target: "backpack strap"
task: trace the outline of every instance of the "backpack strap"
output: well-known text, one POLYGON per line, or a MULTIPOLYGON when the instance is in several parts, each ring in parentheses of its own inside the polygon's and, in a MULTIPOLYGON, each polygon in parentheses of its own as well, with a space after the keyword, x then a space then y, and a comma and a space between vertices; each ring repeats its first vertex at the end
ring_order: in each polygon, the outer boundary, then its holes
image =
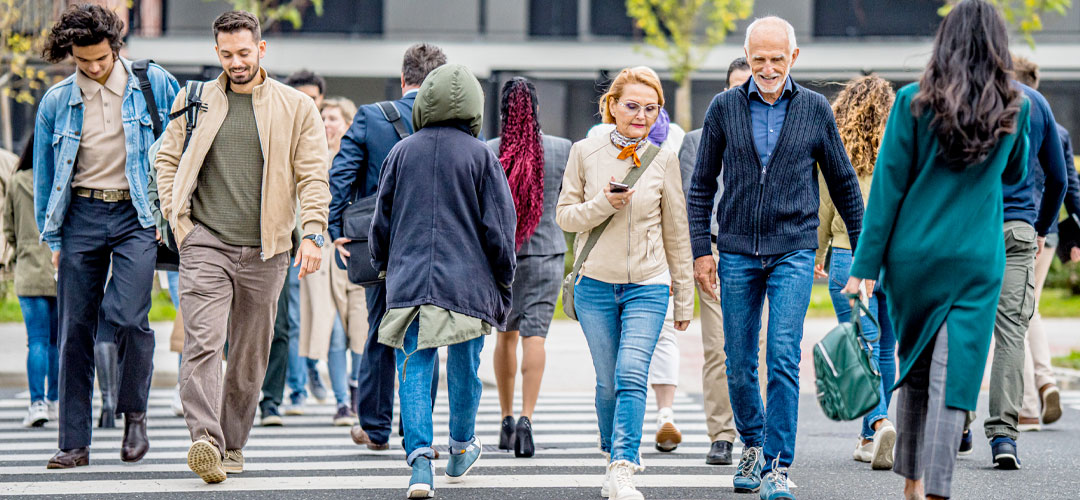
MULTIPOLYGON (((611 216, 599 225, 591 230, 589 237, 582 249, 573 267, 573 275, 578 277, 580 269, 587 257, 614 216, 611 216)), ((650 165, 660 151, 659 147, 650 143, 644 155, 641 159, 641 166, 636 168, 631 168, 622 182, 631 188, 650 165)))
POLYGON ((384 101, 377 103, 383 114, 385 119, 390 122, 393 126, 400 139, 404 139, 411 134, 406 126, 398 109, 391 101, 384 101))
POLYGON ((142 59, 134 61, 131 65, 131 69, 137 79, 146 104, 147 110, 151 117, 153 131, 155 138, 160 136, 163 131, 161 119, 158 113, 158 109, 148 72, 149 64, 154 62, 149 59, 142 59))
POLYGON ((198 114, 205 105, 201 100, 201 94, 203 86, 205 82, 190 80, 185 83, 186 106, 170 114, 168 118, 173 119, 183 116, 186 116, 185 137, 182 151, 186 151, 193 131, 197 124, 198 114))

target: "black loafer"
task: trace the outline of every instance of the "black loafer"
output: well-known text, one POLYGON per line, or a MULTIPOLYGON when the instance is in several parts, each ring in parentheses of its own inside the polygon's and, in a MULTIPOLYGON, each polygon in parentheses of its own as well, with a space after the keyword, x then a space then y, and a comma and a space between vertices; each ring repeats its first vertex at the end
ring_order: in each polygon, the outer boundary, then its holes
POLYGON ((523 416, 517 422, 514 439, 514 446, 515 456, 527 458, 533 456, 535 452, 533 438, 531 432, 531 422, 529 418, 523 416))
POLYGON ((710 465, 732 465, 732 443, 725 441, 719 440, 712 443, 710 450, 706 457, 706 463, 710 465))
POLYGON ((515 420, 511 415, 503 418, 501 425, 501 429, 498 449, 508 451, 513 449, 515 424, 515 420))

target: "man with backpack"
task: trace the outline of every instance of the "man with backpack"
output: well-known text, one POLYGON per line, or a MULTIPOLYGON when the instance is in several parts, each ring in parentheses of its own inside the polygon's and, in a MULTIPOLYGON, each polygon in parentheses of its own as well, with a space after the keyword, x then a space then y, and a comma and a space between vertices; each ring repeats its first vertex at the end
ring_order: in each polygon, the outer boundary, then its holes
MULTIPOLYGON (((358 249, 344 233, 344 216, 347 207, 355 201, 374 196, 377 191, 383 162, 393 147, 413 131, 412 108, 420 87, 430 71, 446 63, 446 57, 439 47, 421 42, 408 48, 404 57, 401 78, 402 99, 395 101, 364 105, 358 109, 353 123, 341 141, 340 151, 334 159, 329 175, 332 198, 328 229, 341 260, 353 264, 370 262, 366 244, 358 246, 363 255, 352 255, 358 249)), ((351 436, 355 443, 376 450, 387 450, 391 430, 395 366, 394 350, 377 342, 378 328, 386 311, 386 291, 384 285, 380 283, 366 287, 369 331, 358 376, 358 388, 354 403, 359 423, 352 428, 351 436)))
POLYGON ((148 194, 148 151, 179 88, 175 78, 153 63, 138 68, 121 56, 123 23, 114 12, 96 5, 83 4, 70 7, 60 17, 48 35, 43 56, 51 63, 60 63, 71 55, 77 67, 75 73, 48 90, 41 100, 35 124, 34 163, 35 213, 42 238, 53 251, 52 261, 58 272, 59 343, 60 359, 59 451, 48 461, 48 468, 71 468, 89 464, 95 359, 95 336, 101 314, 104 324, 114 333, 119 356, 116 411, 125 417, 120 459, 131 463, 142 459, 149 447, 146 431, 146 410, 153 366, 155 339, 148 323, 157 247, 155 226, 148 194), (105 288, 111 263, 113 277, 105 288))
MULTIPOLYGON (((162 211, 172 228, 181 253, 180 275, 181 307, 186 331, 181 370, 180 394, 192 443, 187 456, 189 468, 207 483, 224 482, 227 473, 242 473, 244 462, 242 451, 252 427, 269 353, 278 298, 288 268, 298 201, 303 236, 292 265, 299 268, 299 279, 320 269, 329 195, 326 173, 326 133, 319 113, 311 98, 269 77, 259 63, 267 50, 257 18, 249 12, 231 11, 219 16, 213 25, 217 53, 224 73, 200 87, 197 121, 191 128, 188 115, 178 116, 166 129, 156 161, 162 211), (228 368, 222 377, 221 358, 226 340, 229 344, 228 368)), ((185 89, 177 99, 176 112, 189 107, 185 89)))

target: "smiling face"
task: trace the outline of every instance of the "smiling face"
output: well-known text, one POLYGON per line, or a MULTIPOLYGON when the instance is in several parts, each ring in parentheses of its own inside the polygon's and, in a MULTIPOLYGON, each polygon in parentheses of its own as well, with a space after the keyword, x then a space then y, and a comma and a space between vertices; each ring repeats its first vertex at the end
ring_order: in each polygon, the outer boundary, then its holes
POLYGON ((246 29, 242 29, 232 32, 222 32, 217 35, 217 45, 215 46, 220 62, 230 81, 235 86, 245 86, 251 83, 259 73, 260 61, 265 55, 266 44, 264 40, 256 41, 252 32, 246 29))
POLYGON ((799 55, 798 47, 793 49, 785 27, 778 23, 764 23, 754 28, 745 47, 746 56, 750 66, 755 83, 763 97, 770 101, 775 101, 781 93, 790 69, 799 55))
POLYGON ((659 96, 653 88, 647 85, 639 83, 628 83, 623 88, 622 96, 609 98, 608 105, 615 119, 616 129, 620 134, 632 139, 643 138, 647 136, 658 115, 659 109, 659 96))
POLYGON ((113 51, 107 39, 93 45, 84 46, 72 45, 71 52, 79 71, 85 75, 101 84, 105 83, 110 75, 116 60, 116 55, 113 51))

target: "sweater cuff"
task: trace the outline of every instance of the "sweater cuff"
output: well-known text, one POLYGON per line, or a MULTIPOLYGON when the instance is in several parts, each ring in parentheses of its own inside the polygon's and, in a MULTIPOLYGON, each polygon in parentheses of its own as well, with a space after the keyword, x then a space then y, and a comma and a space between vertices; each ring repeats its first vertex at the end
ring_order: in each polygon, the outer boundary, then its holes
POLYGON ((713 256, 712 247, 712 240, 709 234, 707 232, 705 236, 696 236, 691 239, 691 244, 693 255, 695 261, 699 258, 705 256, 713 256))

